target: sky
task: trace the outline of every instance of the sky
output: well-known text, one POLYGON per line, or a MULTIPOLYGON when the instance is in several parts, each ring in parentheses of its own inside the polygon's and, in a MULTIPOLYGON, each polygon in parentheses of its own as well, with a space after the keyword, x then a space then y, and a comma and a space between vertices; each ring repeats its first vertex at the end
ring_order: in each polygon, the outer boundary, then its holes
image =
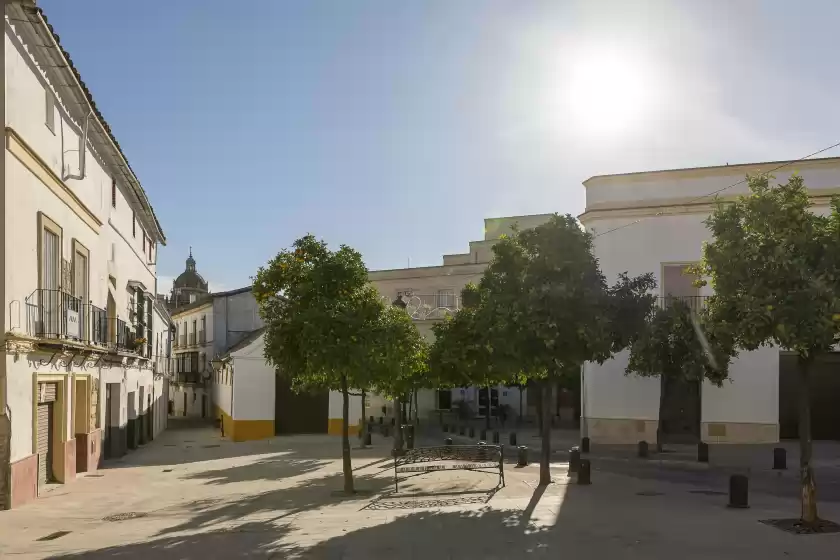
MULTIPOLYGON (((468 251, 468 241, 483 239, 483 218, 556 212, 580 214, 585 204, 584 180, 598 174, 798 158, 840 141, 840 74, 836 70, 836 22, 840 20, 840 3, 832 1, 791 4, 782 0, 701 1, 373 0, 181 0, 169 2, 115 2, 111 0, 39 0, 147 192, 168 239, 157 260, 161 291, 182 271, 191 245, 198 269, 216 291, 246 286, 258 268, 300 236, 310 232, 334 246, 345 243, 361 251, 369 270, 442 264, 441 255, 468 251)), ((838 148, 821 156, 840 156, 838 148)))

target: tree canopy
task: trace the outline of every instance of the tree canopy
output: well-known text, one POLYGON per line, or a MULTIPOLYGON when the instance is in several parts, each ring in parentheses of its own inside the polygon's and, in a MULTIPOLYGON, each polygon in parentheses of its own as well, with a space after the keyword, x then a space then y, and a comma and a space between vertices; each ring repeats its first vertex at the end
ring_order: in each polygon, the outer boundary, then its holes
MULTIPOLYGON (((717 336, 730 339, 735 347, 753 351, 763 345, 775 345, 794 352, 798 358, 801 386, 799 392, 800 465, 802 488, 802 520, 810 525, 817 522, 816 492, 811 464, 809 372, 815 358, 833 348, 840 334, 840 293, 840 199, 833 197, 827 214, 815 213, 802 177, 794 174, 786 183, 771 187, 768 175, 748 177, 749 195, 740 197, 733 203, 720 202, 706 223, 713 236, 704 249, 704 258, 697 272, 708 278, 715 291, 708 304, 710 326, 717 336)), ((766 372, 776 380, 779 372, 766 372)))

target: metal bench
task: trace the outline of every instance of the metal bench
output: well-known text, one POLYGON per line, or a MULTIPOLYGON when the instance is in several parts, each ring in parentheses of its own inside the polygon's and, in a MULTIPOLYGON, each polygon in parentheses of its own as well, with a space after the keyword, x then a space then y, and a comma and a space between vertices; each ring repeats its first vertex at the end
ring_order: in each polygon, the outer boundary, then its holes
POLYGON ((395 492, 398 492, 398 473, 415 473, 409 476, 415 476, 431 472, 451 470, 464 470, 484 472, 494 472, 498 471, 500 488, 505 486, 503 463, 504 454, 502 445, 450 445, 452 446, 426 447, 406 450, 403 455, 395 457, 394 466, 395 492))

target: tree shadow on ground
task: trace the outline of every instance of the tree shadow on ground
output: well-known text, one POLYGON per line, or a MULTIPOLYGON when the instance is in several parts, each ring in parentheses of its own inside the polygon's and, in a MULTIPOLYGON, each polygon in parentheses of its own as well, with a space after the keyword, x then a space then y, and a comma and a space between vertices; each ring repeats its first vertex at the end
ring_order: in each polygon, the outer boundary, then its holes
POLYGON ((271 557, 279 553, 282 541, 289 531, 286 526, 274 526, 266 523, 254 522, 242 524, 237 527, 181 536, 175 536, 154 540, 114 546, 97 550, 49 556, 54 559, 107 559, 144 560, 150 559, 161 560, 200 560, 229 559, 245 557, 271 557))
POLYGON ((248 464, 191 473, 180 478, 187 480, 205 480, 207 484, 224 484, 262 480, 275 481, 303 475, 320 469, 329 463, 328 461, 308 459, 300 459, 284 454, 279 454, 270 458, 257 460, 248 464))

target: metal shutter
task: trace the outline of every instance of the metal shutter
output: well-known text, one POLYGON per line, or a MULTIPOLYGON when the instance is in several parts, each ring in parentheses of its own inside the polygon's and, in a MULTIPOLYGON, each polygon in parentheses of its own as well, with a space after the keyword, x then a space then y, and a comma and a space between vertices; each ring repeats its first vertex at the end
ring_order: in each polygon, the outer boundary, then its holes
POLYGON ((57 398, 57 383, 38 383, 38 403, 45 403, 54 402, 57 398))
POLYGON ((50 466, 52 463, 52 439, 53 403, 43 403, 38 405, 37 412, 37 443, 38 465, 38 484, 47 483, 50 478, 50 466))

